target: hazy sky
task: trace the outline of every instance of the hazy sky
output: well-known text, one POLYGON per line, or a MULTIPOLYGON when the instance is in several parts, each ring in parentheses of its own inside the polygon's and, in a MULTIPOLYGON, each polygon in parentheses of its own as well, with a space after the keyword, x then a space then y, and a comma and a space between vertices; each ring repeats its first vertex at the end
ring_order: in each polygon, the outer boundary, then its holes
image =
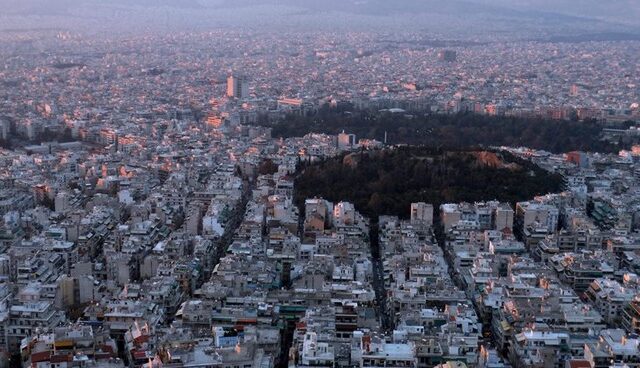
POLYGON ((486 34, 509 35, 515 32, 529 37, 594 32, 623 32, 640 34, 640 0, 70 0, 0 0, 0 29, 17 29, 39 27, 54 27, 85 30, 135 31, 147 27, 169 31, 185 29, 200 29, 226 27, 242 29, 248 27, 254 29, 279 28, 293 30, 310 28, 345 29, 380 31, 425 30, 453 37, 467 38, 486 34))

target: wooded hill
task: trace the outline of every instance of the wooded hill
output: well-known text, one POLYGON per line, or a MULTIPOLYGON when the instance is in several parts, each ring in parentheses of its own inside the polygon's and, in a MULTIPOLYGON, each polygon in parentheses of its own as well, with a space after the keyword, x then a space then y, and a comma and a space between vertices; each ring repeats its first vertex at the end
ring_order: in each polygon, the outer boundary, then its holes
POLYGON ((614 144, 602 140, 603 126, 594 121, 563 121, 480 115, 470 113, 451 115, 430 114, 410 116, 385 112, 342 112, 325 108, 312 116, 288 116, 283 120, 276 123, 261 123, 273 127, 272 134, 276 137, 302 136, 311 132, 333 134, 337 134, 343 131, 356 134, 357 138, 367 138, 383 141, 386 131, 388 144, 400 144, 421 145, 451 149, 465 149, 471 146, 525 146, 530 148, 546 150, 555 153, 561 153, 577 150, 608 153, 616 153, 622 148, 622 144, 614 144))
POLYGON ((383 150, 354 153, 312 164, 302 163, 295 184, 296 191, 295 198, 297 205, 303 207, 305 198, 320 197, 336 202, 342 200, 354 203, 356 209, 365 215, 374 218, 380 215, 395 215, 405 218, 409 215, 410 203, 423 201, 432 204, 437 208, 440 204, 450 202, 497 200, 512 203, 530 199, 534 196, 561 191, 564 185, 563 176, 548 173, 535 165, 505 152, 440 150, 435 148, 406 146, 383 150))

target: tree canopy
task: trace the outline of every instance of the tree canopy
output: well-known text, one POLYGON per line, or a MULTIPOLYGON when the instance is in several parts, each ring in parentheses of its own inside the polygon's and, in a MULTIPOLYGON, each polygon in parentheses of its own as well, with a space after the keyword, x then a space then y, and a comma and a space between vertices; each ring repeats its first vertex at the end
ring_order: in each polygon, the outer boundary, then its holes
POLYGON ((618 145, 602 140, 603 126, 594 121, 562 121, 533 118, 523 118, 500 116, 490 116, 467 113, 450 115, 435 114, 409 115, 384 112, 342 112, 338 110, 323 109, 312 116, 289 115, 283 120, 273 124, 263 123, 272 126, 272 135, 280 137, 302 136, 310 132, 336 134, 344 131, 355 134, 359 138, 365 138, 383 141, 386 133, 388 144, 406 144, 455 149, 461 149, 473 146, 525 146, 530 148, 546 150, 555 153, 561 153, 577 150, 608 153, 613 153, 622 148, 618 145))
POLYGON ((407 218, 411 202, 426 202, 438 206, 443 203, 452 202, 496 200, 512 203, 529 199, 535 196, 563 190, 564 180, 561 175, 548 173, 531 162, 520 159, 506 152, 438 150, 433 148, 404 146, 380 151, 355 153, 326 160, 318 163, 302 165, 295 184, 297 205, 302 206, 306 198, 320 197, 333 201, 345 200, 353 203, 360 212, 374 218, 380 215, 394 215, 407 218))

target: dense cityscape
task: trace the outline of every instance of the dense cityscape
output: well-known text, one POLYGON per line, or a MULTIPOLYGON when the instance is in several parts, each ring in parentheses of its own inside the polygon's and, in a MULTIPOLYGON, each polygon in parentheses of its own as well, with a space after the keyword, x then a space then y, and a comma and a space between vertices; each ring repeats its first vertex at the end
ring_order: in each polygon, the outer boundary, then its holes
MULTIPOLYGON (((640 40, 622 36, 584 39, 450 38, 419 31, 314 30, 192 29, 179 31, 90 34, 81 29, 19 27, 22 18, 0 17, 9 27, 0 27, 0 367, 65 368, 173 367, 258 368, 360 367, 445 368, 609 368, 640 368, 640 127, 640 40), (468 147, 410 146, 395 133, 360 137, 346 127, 337 135, 321 129, 299 136, 272 134, 284 120, 357 117, 404 122, 442 116, 461 126, 482 115, 481 129, 492 130, 493 119, 520 118, 567 136, 569 123, 598 126, 598 135, 582 149, 559 152, 525 146, 525 138, 510 145, 477 143, 468 147)), ((405 132, 403 137, 433 132, 405 132)))

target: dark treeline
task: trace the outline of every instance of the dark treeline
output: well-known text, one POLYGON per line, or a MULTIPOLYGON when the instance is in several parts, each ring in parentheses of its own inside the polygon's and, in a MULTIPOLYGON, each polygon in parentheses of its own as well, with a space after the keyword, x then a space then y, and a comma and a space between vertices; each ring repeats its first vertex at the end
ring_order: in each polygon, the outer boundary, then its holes
POLYGON ((405 218, 409 215, 410 203, 421 201, 437 205, 449 202, 496 200, 512 203, 530 199, 534 196, 561 191, 564 185, 563 176, 548 173, 535 165, 505 152, 445 151, 424 147, 400 147, 390 150, 356 153, 323 161, 315 164, 302 164, 295 184, 296 192, 296 204, 302 208, 305 198, 320 197, 333 201, 345 200, 353 203, 360 212, 375 219, 378 215, 395 215, 405 218))
POLYGON ((387 144, 406 144, 461 149, 472 146, 523 146, 559 153, 577 150, 608 153, 616 152, 623 147, 619 144, 613 144, 601 139, 603 126, 594 121, 565 121, 499 116, 490 116, 467 113, 453 115, 431 114, 417 115, 393 114, 386 112, 342 112, 325 108, 312 116, 288 116, 283 120, 273 124, 273 135, 277 137, 302 136, 310 132, 336 134, 342 131, 356 134, 358 139, 367 138, 383 141, 387 132, 387 144))

